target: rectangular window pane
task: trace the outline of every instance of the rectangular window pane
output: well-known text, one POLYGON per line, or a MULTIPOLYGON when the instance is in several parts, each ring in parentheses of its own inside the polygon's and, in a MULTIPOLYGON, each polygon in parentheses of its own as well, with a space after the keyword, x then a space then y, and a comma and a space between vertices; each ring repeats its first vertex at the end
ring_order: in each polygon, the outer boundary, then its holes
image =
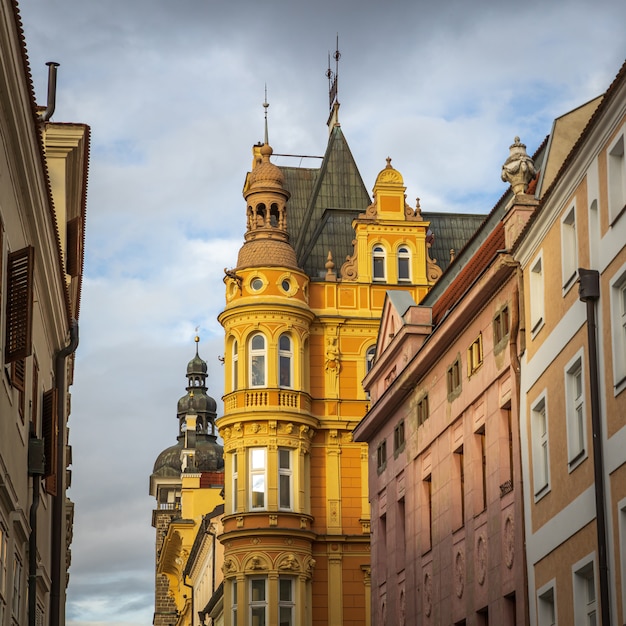
POLYGON ((398 261, 398 276, 400 280, 409 280, 409 259, 405 258, 400 258, 398 261))
POLYGON ((260 475, 258 476, 253 476, 252 483, 252 508, 260 508, 264 507, 265 483, 265 475, 260 475))
POLYGON ((287 475, 280 475, 280 502, 279 504, 281 508, 290 508, 291 503, 290 500, 290 477, 287 475))
POLYGON ((279 601, 292 602, 292 581, 288 579, 281 578, 279 581, 279 601))
POLYGON ((251 582, 251 602, 261 602, 265 601, 265 579, 252 579, 251 582))
POLYGON ((279 452, 279 469, 290 469, 290 451, 286 449, 280 449, 279 452))
POLYGON ((251 452, 251 463, 252 469, 265 469, 265 449, 253 449, 251 452))
POLYGON ((252 621, 252 626, 265 626, 266 623, 265 618, 266 612, 265 607, 254 607, 251 609, 252 621))
POLYGON ((293 626, 293 611, 291 607, 280 607, 279 626, 293 626))

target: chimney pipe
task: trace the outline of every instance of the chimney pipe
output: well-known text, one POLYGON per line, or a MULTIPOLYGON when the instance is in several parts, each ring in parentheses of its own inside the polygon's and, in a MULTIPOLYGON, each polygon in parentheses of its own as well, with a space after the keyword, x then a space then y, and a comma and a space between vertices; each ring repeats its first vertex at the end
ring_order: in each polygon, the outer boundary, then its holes
POLYGON ((41 121, 47 122, 54 113, 56 104, 56 92, 57 70, 59 63, 50 61, 45 64, 49 67, 48 80, 47 109, 41 114, 41 121))

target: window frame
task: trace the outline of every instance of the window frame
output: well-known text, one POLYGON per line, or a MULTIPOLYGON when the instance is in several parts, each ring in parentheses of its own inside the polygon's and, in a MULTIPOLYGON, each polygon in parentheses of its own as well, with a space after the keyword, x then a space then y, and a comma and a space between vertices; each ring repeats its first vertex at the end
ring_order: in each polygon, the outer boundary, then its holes
POLYGON ((586 403, 585 390, 584 359, 584 351, 582 347, 564 368, 564 386, 566 398, 566 418, 568 453, 568 466, 570 473, 588 456, 587 437, 586 403))
POLYGON ((536 590, 537 608, 537 626, 557 626, 558 622, 557 595, 556 580, 553 579, 536 590), (545 611, 550 611, 550 607, 552 615, 547 615, 545 611))
POLYGON ((397 275, 398 283, 412 283, 411 274, 411 249, 405 244, 401 244, 397 250, 397 275), (406 265, 406 277, 401 277, 401 269, 402 265, 406 265))
POLYGON ((546 390, 535 399, 531 406, 531 429, 532 451, 533 483, 533 490, 535 502, 539 500, 550 491, 550 456, 549 433, 548 398, 546 390))
POLYGON ((572 566, 572 583, 574 602, 574 606, 575 626, 588 626, 589 622, 586 620, 593 611, 595 618, 595 623, 599 624, 599 616, 600 618, 598 595, 599 588, 596 577, 596 566, 594 552, 579 561, 572 566), (589 586, 590 580, 593 584, 593 599, 589 599, 588 595, 590 587, 589 586))
POLYGON ((468 377, 470 377, 483 365, 483 350, 482 331, 467 349, 467 361, 468 377))
POLYGON ((232 491, 232 512, 234 513, 238 512, 238 465, 239 463, 238 458, 238 454, 236 451, 232 453, 231 487, 232 491))
POLYGON ((576 203, 574 202, 561 218, 561 256, 562 278, 562 292, 564 296, 572 287, 576 282, 578 275, 578 249, 576 223, 576 203))
POLYGON ((259 626, 268 626, 268 580, 266 576, 253 576, 248 579, 248 587, 249 591, 248 604, 248 612, 250 624, 256 623, 253 618, 253 613, 255 609, 263 609, 263 623, 259 626), (263 600, 253 600, 253 582, 263 581, 263 600))
POLYGON ((610 282, 610 300, 612 347, 613 383, 614 397, 626 389, 626 264, 624 264, 613 277, 610 282))
POLYGON ((278 359, 279 387, 283 388, 292 389, 293 387, 293 367, 294 363, 293 352, 293 339, 289 333, 283 333, 279 336, 278 343, 278 359), (286 349, 281 346, 283 339, 286 339, 289 343, 289 347, 286 349), (288 376, 288 380, 283 383, 283 373, 286 372, 288 376), (282 369, 284 364, 286 365, 286 370, 282 369))
POLYGON ((397 457, 399 453, 403 451, 405 447, 405 421, 401 420, 394 428, 394 457, 397 457))
POLYGON ((237 391, 239 386, 239 374, 238 370, 239 364, 239 347, 237 339, 234 339, 232 343, 231 350, 231 361, 232 391, 237 391))
POLYGON ((423 425, 430 417, 429 404, 429 400, 428 393, 424 393, 421 398, 417 401, 416 406, 416 413, 417 423, 418 427, 423 425))
POLYGON ((267 339, 263 333, 259 332, 255 332, 249 337, 248 344, 248 366, 249 384, 250 388, 262 388, 267 387, 267 339), (253 341, 258 338, 262 338, 263 342, 263 348, 253 348, 253 341), (255 370, 255 359, 262 359, 262 371, 255 370), (255 376, 256 378, 260 372, 263 377, 261 382, 255 381, 255 376))
POLYGON ((372 261, 372 281, 376 282, 387 283, 387 252, 385 248, 382 244, 378 243, 372 247, 372 253, 371 257, 372 261), (378 275, 377 268, 382 270, 382 275, 378 275))
POLYGON ((295 599, 296 595, 295 590, 296 581, 294 576, 281 576, 278 577, 278 616, 279 618, 278 623, 282 626, 285 624, 288 626, 295 626, 295 611, 296 603, 295 599), (281 598, 281 583, 289 583, 290 595, 290 599, 286 600, 281 598), (284 622, 282 614, 283 610, 289 611, 290 614, 288 622, 284 622))
POLYGON ((447 369, 446 373, 447 393, 448 401, 451 401, 460 395, 462 388, 462 368, 460 354, 447 369))
POLYGON ((607 175, 609 224, 612 226, 622 214, 626 205, 626 126, 625 125, 607 148, 607 175))
POLYGON ((249 466, 248 470, 249 480, 249 511, 260 510, 267 510, 267 499, 268 495, 267 472, 268 456, 266 447, 252 447, 248 449, 248 456, 249 466), (254 452, 263 452, 263 463, 262 467, 254 467, 254 452), (254 491, 255 485, 255 476, 257 479, 261 476, 263 489, 254 491), (263 493, 263 500, 261 504, 255 504, 255 493, 263 493))
POLYGON ((277 451, 278 469, 278 506, 279 510, 288 511, 293 511, 294 509, 293 471, 293 449, 284 447, 279 447, 277 451), (284 493, 282 482, 284 476, 287 480, 287 493, 289 502, 287 506, 282 505, 282 497, 284 493), (288 467, 281 467, 281 453, 287 454, 288 463, 288 467))
POLYGON ((383 439, 377 447, 377 470, 379 474, 385 470, 387 462, 386 439, 383 439))
POLYGON ((530 290, 530 313, 531 337, 534 338, 545 324, 545 287, 544 274, 543 251, 540 251, 530 266, 529 282, 530 290))

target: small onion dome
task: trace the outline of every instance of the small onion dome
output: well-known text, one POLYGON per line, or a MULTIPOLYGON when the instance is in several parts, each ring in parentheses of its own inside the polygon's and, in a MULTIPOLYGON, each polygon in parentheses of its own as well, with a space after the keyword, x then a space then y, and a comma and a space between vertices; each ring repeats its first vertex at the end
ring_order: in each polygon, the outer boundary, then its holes
POLYGON ((202 376, 206 376, 208 370, 206 361, 204 361, 197 353, 189 362, 187 366, 187 376, 191 376, 195 375, 202 376))
POLYGON ((262 265, 269 266, 276 266, 298 270, 298 265, 296 255, 292 246, 286 241, 282 240, 258 237, 258 238, 245 242, 238 254, 237 269, 240 269, 262 265))
POLYGON ((177 416, 180 417, 191 413, 195 413, 199 415, 207 414, 212 414, 213 419, 216 417, 217 407, 215 399, 210 396, 201 388, 192 388, 194 389, 179 399, 177 407, 177 416))
POLYGON ((269 161, 270 157, 274 151, 268 144, 264 144, 260 149, 261 158, 261 162, 256 165, 250 174, 249 181, 249 186, 277 187, 283 189, 285 182, 284 175, 280 168, 269 161))

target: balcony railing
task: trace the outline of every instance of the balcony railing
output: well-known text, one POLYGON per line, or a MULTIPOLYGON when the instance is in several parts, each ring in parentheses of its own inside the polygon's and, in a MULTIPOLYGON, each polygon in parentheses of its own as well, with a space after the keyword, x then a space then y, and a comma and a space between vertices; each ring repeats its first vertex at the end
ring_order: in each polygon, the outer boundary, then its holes
POLYGON ((238 410, 248 410, 250 409, 261 410, 265 409, 272 410, 280 407, 298 412, 310 412, 311 408, 311 398, 307 393, 284 389, 268 388, 261 389, 250 389, 233 392, 224 396, 224 405, 227 413, 234 412, 238 410))

